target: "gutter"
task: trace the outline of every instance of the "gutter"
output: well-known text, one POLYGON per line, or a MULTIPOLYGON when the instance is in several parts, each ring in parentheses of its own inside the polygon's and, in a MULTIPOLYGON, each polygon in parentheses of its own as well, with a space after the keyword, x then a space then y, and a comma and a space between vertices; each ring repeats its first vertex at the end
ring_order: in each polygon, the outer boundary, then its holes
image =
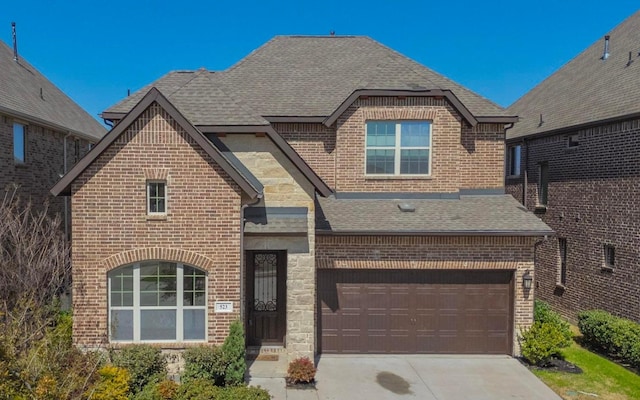
POLYGON ((441 237, 454 236, 486 236, 507 237, 511 236, 522 237, 545 237, 556 234, 553 230, 548 230, 512 231, 508 230, 490 230, 444 231, 408 231, 362 230, 342 230, 338 231, 322 230, 316 230, 316 235, 329 236, 437 236, 441 237))
MULTIPOLYGON (((64 196, 64 223, 65 239, 68 241, 70 237, 69 232, 69 207, 68 200, 69 196, 64 196)), ((63 139, 63 175, 66 175, 68 168, 67 157, 68 159, 67 150, 67 140, 73 133, 68 133, 63 139)))

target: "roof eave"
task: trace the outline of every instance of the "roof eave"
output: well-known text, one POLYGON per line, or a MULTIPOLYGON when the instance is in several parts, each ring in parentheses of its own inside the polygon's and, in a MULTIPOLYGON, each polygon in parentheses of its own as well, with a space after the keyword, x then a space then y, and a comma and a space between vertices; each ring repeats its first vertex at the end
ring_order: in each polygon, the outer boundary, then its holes
POLYGON ((182 115, 179 111, 157 88, 153 87, 111 131, 84 157, 56 183, 50 192, 55 196, 71 194, 71 185, 76 178, 97 159, 99 155, 109 147, 152 103, 157 102, 214 160, 238 185, 252 200, 260 196, 261 192, 256 188, 237 170, 233 166, 215 146, 182 115))
POLYGON ((379 89, 357 89, 328 117, 324 121, 325 126, 329 127, 334 124, 341 115, 361 96, 382 97, 400 96, 423 97, 445 97, 450 103, 473 128, 480 122, 478 120, 450 90, 435 89, 431 90, 401 90, 379 89))

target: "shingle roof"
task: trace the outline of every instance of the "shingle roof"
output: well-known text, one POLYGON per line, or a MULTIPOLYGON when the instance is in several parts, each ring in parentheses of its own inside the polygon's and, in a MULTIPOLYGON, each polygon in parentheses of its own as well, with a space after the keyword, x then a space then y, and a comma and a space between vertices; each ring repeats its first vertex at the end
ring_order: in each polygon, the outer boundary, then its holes
POLYGON ((604 39, 601 38, 510 106, 506 111, 511 114, 520 116, 521 120, 507 134, 508 139, 547 132, 563 128, 636 113, 640 113, 640 57, 638 52, 640 48, 640 10, 615 27, 610 33, 609 59, 603 61, 604 39), (627 66, 631 51, 632 63, 627 66), (540 126, 540 113, 543 121, 540 126))
POLYGON ((20 56, 18 62, 13 60, 13 50, 0 40, 0 110, 20 118, 50 125, 56 128, 92 138, 99 139, 106 134, 106 129, 96 120, 46 78, 36 69, 20 56))
MULTIPOLYGON (((367 37, 327 37, 277 36, 227 70, 210 75, 213 82, 225 92, 263 117, 278 116, 299 116, 310 117, 329 116, 350 94, 359 89, 384 89, 407 90, 443 89, 451 90, 475 116, 502 116, 506 115, 501 107, 454 82, 367 37)), ((185 72, 173 72, 151 84, 168 93, 164 86, 171 87, 183 81, 185 72)), ((105 112, 126 112, 136 103, 137 93, 110 108, 105 112)))
POLYGON ((456 199, 401 199, 358 199, 337 199, 333 197, 317 197, 316 225, 318 230, 336 234, 387 234, 399 234, 470 235, 474 234, 491 235, 538 236, 554 233, 549 227, 525 208, 510 195, 478 195, 476 196, 461 196, 456 199), (414 212, 404 212, 399 209, 399 203, 406 203, 416 208, 414 212), (365 215, 375 215, 375 218, 364 218, 365 215))

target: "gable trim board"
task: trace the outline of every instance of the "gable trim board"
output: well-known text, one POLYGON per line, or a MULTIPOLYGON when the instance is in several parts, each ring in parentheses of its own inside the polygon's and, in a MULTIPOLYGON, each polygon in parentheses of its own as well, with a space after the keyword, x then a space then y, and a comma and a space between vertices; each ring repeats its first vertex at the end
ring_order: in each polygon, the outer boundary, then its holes
POLYGON ((232 165, 216 147, 180 113, 157 88, 153 87, 140 101, 102 140, 50 190, 54 196, 71 194, 71 183, 87 168, 154 102, 158 103, 202 148, 240 187, 253 200, 261 195, 261 191, 252 185, 250 181, 238 171, 232 165))

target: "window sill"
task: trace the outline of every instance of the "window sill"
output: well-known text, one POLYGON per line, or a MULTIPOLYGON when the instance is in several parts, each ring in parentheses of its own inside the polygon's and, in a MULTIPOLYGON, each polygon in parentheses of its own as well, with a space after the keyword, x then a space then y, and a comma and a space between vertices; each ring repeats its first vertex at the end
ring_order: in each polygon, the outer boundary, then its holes
POLYGON ((534 213, 535 212, 543 213, 546 212, 548 207, 547 205, 543 205, 537 204, 534 209, 534 213))
POLYGON ((181 350, 187 348, 201 346, 208 343, 204 340, 200 341, 176 342, 147 342, 143 341, 137 342, 129 341, 125 342, 125 341, 110 342, 110 347, 116 349, 121 349, 130 345, 135 344, 137 345, 142 344, 162 349, 170 349, 181 350))
POLYGON ((555 288, 556 286, 556 289, 564 291, 565 289, 566 291, 566 286, 564 284, 560 283, 556 283, 555 288))
POLYGON ((565 153, 567 153, 574 152, 578 150, 580 146, 579 145, 577 146, 569 147, 565 147, 565 153))
POLYGON ((365 175, 365 180, 430 180, 434 178, 430 175, 365 175))
POLYGON ((27 166, 26 162, 20 162, 22 163, 16 162, 14 162, 14 166, 17 168, 27 168, 27 166))
POLYGON ((609 266, 602 266, 601 268, 601 272, 605 272, 612 273, 614 272, 614 268, 609 266))
POLYGON ((512 180, 513 179, 517 179, 521 178, 521 175, 508 175, 507 174, 506 179, 512 180))
POLYGON ((147 214, 146 216, 146 220, 149 221, 164 221, 168 220, 168 216, 165 214, 151 215, 147 214))

